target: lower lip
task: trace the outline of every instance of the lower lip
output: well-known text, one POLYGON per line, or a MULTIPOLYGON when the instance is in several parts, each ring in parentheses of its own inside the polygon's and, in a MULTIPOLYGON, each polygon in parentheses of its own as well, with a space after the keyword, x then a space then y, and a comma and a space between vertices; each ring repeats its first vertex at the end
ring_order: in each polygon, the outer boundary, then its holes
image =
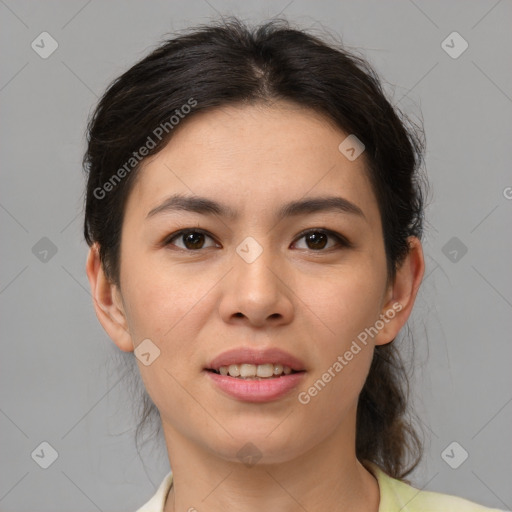
POLYGON ((297 386, 304 377, 305 372, 299 372, 272 378, 259 380, 243 379, 226 376, 205 370, 205 371, 220 390, 232 397, 241 401, 261 403, 276 400, 284 396, 297 386))

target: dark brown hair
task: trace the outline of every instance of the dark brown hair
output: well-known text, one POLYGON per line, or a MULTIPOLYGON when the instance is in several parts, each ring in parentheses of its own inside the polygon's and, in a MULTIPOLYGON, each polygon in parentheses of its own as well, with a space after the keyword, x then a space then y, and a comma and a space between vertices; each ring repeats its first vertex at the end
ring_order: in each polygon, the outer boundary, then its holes
MULTIPOLYGON (((344 132, 355 135, 365 146, 364 158, 381 215, 389 278, 393 279, 396 271, 409 249, 406 237, 413 235, 421 238, 423 223, 422 167, 424 148, 424 133, 386 99, 378 75, 366 60, 336 43, 329 43, 302 30, 293 28, 285 20, 274 20, 252 29, 236 19, 231 18, 221 22, 198 27, 166 41, 112 83, 102 97, 89 122, 84 168, 87 174, 84 233, 87 244, 99 243, 102 264, 109 279, 119 285, 120 239, 124 208, 142 159, 161 150, 170 139, 177 127, 181 128, 196 113, 224 105, 287 100, 322 113, 344 132)), ((421 443, 408 416, 408 376, 394 342, 376 348, 368 377, 359 398, 357 417, 356 452, 359 461, 373 461, 391 476, 402 478, 416 466, 421 456, 421 443)), ((145 393, 141 425, 158 410, 145 393)))

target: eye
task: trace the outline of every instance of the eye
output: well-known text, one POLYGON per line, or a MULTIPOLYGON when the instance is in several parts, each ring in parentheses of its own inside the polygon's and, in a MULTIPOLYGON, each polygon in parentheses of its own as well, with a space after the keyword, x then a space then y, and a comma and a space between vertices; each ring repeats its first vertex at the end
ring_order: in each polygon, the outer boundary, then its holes
MULTIPOLYGON (((183 250, 192 252, 211 247, 220 247, 212 237, 202 230, 194 229, 181 230, 169 236, 164 242, 164 246, 173 245, 183 250), (210 239, 213 243, 209 246, 205 244, 206 239, 210 239)), ((328 230, 320 228, 302 232, 296 240, 304 239, 307 247, 298 247, 300 249, 304 249, 316 251, 320 251, 324 249, 331 249, 337 246, 348 248, 352 246, 350 242, 342 235, 338 233, 328 230), (329 238, 333 242, 329 246, 329 238)), ((294 245, 297 247, 297 241, 294 245)))
POLYGON ((311 229, 305 232, 302 232, 297 240, 304 239, 307 246, 302 248, 317 251, 324 249, 330 249, 337 246, 350 248, 351 246, 350 242, 343 236, 330 230, 322 229, 311 229), (333 239, 336 243, 333 245, 328 246, 329 238, 333 239))
MULTIPOLYGON (((191 230, 182 230, 178 232, 171 235, 165 240, 164 245, 175 245, 181 249, 193 251, 206 248, 204 244, 207 238, 213 240, 213 238, 206 233, 201 230, 193 229, 195 230, 189 229, 191 230), (184 245, 181 246, 172 242, 176 239, 184 245)), ((209 247, 212 247, 217 245, 214 240, 214 244, 209 247)))

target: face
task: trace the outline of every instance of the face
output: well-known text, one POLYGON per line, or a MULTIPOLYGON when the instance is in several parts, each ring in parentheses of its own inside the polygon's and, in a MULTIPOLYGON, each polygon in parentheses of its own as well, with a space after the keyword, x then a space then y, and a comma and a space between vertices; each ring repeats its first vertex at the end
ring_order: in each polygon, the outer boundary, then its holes
POLYGON ((134 347, 146 340, 148 366, 137 360, 147 391, 159 410, 167 442, 180 437, 226 460, 236 460, 239 449, 251 441, 269 462, 289 461, 330 437, 354 431, 357 399, 367 376, 375 344, 392 340, 392 320, 363 342, 364 335, 394 303, 387 280, 385 252, 379 210, 365 168, 364 154, 351 162, 337 147, 348 136, 319 114, 284 102, 269 107, 261 105, 220 108, 190 117, 161 152, 146 161, 128 198, 122 232, 119 302, 134 347), (214 359, 236 348, 243 352, 222 363, 294 362, 298 374, 250 382, 212 373, 214 359), (257 359, 267 349, 280 349, 293 358, 270 352, 257 359), (187 203, 186 199, 200 197, 209 202, 187 203), (277 385, 269 380, 289 382, 277 385))

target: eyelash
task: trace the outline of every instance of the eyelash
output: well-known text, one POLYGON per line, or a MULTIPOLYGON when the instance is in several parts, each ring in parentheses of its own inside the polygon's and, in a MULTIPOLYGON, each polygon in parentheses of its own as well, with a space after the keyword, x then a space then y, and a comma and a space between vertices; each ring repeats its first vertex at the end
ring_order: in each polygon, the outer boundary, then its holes
MULTIPOLYGON (((311 233, 322 233, 337 240, 338 246, 349 249, 353 247, 352 243, 344 236, 336 232, 322 228, 310 228, 298 234, 294 243, 307 235, 311 233)), ((163 243, 164 246, 172 245, 172 241, 177 238, 186 234, 193 233, 200 233, 214 240, 214 237, 207 232, 201 229, 196 228, 194 229, 183 229, 168 236, 163 243)), ((326 252, 336 248, 336 246, 330 248, 317 250, 311 249, 305 249, 317 253, 322 252, 326 252)), ((177 249, 187 252, 198 252, 203 249, 185 249, 178 247, 177 249)))

